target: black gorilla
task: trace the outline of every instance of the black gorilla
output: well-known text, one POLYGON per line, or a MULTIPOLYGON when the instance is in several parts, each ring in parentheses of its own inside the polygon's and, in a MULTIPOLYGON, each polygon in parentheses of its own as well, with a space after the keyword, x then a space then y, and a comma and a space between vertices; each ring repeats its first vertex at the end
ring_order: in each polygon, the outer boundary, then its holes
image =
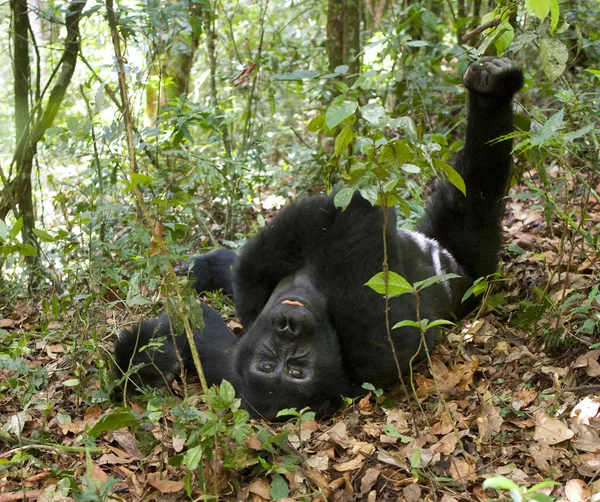
POLYGON ((209 252, 201 256, 193 258, 181 267, 176 270, 179 274, 189 274, 192 288, 200 293, 206 291, 214 291, 220 289, 227 295, 232 296, 234 292, 233 279, 233 269, 237 259, 237 254, 233 251, 228 249, 220 248, 209 252))
MULTIPOLYGON (((383 267, 383 208, 373 207, 357 193, 345 211, 335 207, 332 196, 317 196, 289 205, 262 231, 244 246, 235 266, 235 304, 246 333, 239 341, 217 321, 214 312, 205 307, 206 330, 196 332, 196 342, 210 383, 226 378, 232 382, 245 408, 255 415, 273 419, 280 408, 310 406, 315 412, 330 413, 339 405, 341 395, 356 396, 365 381, 383 388, 397 381, 398 374, 386 333, 383 296, 363 285, 383 267)), ((389 268, 413 283, 435 275, 454 273, 462 277, 421 290, 419 318, 431 320, 463 315, 469 307, 461 304, 461 298, 474 279, 495 272, 501 243, 502 199, 507 189, 510 174, 512 141, 493 142, 513 129, 512 95, 523 86, 522 71, 509 59, 485 57, 470 66, 462 80, 469 91, 469 110, 465 146, 455 167, 466 183, 466 197, 447 181, 439 182, 426 209, 427 217, 416 232, 397 231, 394 211, 389 209, 387 239, 389 268)), ((122 333, 114 351, 118 367, 125 369, 132 364, 147 364, 137 373, 139 381, 151 384, 170 383, 180 370, 165 318, 143 323, 132 331, 122 333), (138 355, 134 351, 155 336, 168 335, 163 351, 152 350, 138 355)), ((392 333, 402 372, 424 353, 418 329, 401 327, 392 333)), ((390 326, 402 320, 417 318, 415 298, 409 294, 389 299, 390 326)), ((185 365, 189 369, 187 340, 181 335, 176 340, 185 365)), ((430 330, 426 335, 429 347, 433 346, 436 333, 430 330)))

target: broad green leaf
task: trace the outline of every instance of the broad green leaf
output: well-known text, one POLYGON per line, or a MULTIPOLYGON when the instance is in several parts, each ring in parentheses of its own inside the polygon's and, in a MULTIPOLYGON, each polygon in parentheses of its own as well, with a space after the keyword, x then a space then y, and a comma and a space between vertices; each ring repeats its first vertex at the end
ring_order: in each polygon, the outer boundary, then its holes
POLYGON ((150 185, 152 184, 154 180, 151 176, 139 173, 133 173, 131 176, 131 184, 132 186, 143 185, 150 185))
POLYGON ((44 230, 33 228, 33 233, 41 240, 45 242, 54 242, 55 238, 47 232, 44 230))
POLYGON ((359 104, 355 101, 349 102, 345 101, 338 104, 332 104, 327 110, 325 118, 325 122, 328 128, 332 129, 338 125, 347 118, 354 114, 359 104))
POLYGON ((418 174, 421 172, 421 168, 413 164, 409 163, 406 163, 401 166, 401 170, 408 173, 413 174, 418 174))
POLYGON ((74 387, 80 384, 80 380, 77 378, 72 378, 74 379, 69 379, 62 382, 64 386, 69 387, 74 387))
POLYGON ((396 140, 391 144, 394 148, 396 161, 400 164, 414 161, 415 156, 413 151, 408 144, 406 140, 396 140))
POLYGON ((451 184, 453 185, 466 196, 466 189, 465 184, 463 179, 460 175, 453 167, 439 159, 433 159, 434 166, 437 168, 442 170, 446 175, 451 184))
POLYGON ((540 54, 543 70, 547 77, 552 81, 562 75, 566 68, 566 63, 568 59, 568 51, 564 43, 557 39, 553 39, 544 38, 539 41, 540 47, 540 54))
POLYGON ((67 126, 70 132, 74 134, 76 134, 79 130, 79 122, 77 118, 72 116, 67 119, 67 126))
POLYGON ((107 414, 103 415, 99 421, 88 431, 88 436, 95 438, 104 432, 110 432, 129 426, 136 420, 136 416, 130 411, 122 409, 117 409, 107 414))
POLYGON ((31 256, 37 256, 37 251, 34 246, 28 243, 21 245, 19 249, 19 254, 24 257, 31 256))
POLYGON ((287 498, 289 494, 289 487, 284 479, 281 475, 276 473, 273 478, 271 483, 271 487, 270 494, 273 500, 278 500, 283 498, 287 498))
POLYGON ((500 24, 496 29, 497 34, 494 38, 494 44, 496 48, 498 55, 502 55, 511 44, 515 37, 514 29, 508 20, 503 20, 500 24))
MULTIPOLYGON (((392 271, 389 271, 387 281, 387 294, 390 296, 399 296, 413 290, 412 285, 404 278, 398 274, 392 271)), ((380 272, 374 276, 365 284, 378 293, 384 295, 386 294, 386 286, 383 272, 380 272)))
POLYGON ((317 132, 324 128, 323 127, 325 123, 325 116, 323 115, 318 115, 309 122, 307 129, 311 132, 317 132))
POLYGON ((187 466, 190 471, 194 471, 198 468, 203 457, 202 445, 198 445, 191 448, 184 454, 183 459, 183 463, 187 466))
POLYGON ((338 191, 334 197, 334 205, 341 208, 345 210, 351 201, 355 190, 351 188, 345 187, 338 191))
POLYGON ((537 34, 533 32, 528 31, 520 34, 516 36, 511 45, 511 52, 516 53, 524 47, 524 46, 529 45, 537 39, 537 34))
POLYGON ((373 102, 375 103, 370 103, 360 108, 361 116, 370 123, 376 125, 382 120, 386 115, 385 109, 379 103, 373 102))
POLYGON ((20 217, 15 223, 11 229, 10 230, 10 239, 14 239, 17 237, 21 230, 23 226, 23 217, 20 217))
POLYGON ((320 74, 319 72, 312 70, 299 70, 290 73, 276 74, 274 77, 275 80, 284 81, 299 81, 313 79, 319 76, 320 74))
POLYGON ((525 4, 528 9, 533 11, 536 17, 542 21, 546 18, 550 10, 550 0, 525 0, 525 4))
POLYGON ((240 409, 239 410, 235 410, 233 413, 233 421, 236 426, 240 426, 246 424, 250 420, 250 416, 247 410, 240 409))
POLYGON ((223 380, 220 386, 220 394, 222 398, 226 401, 231 404, 235 401, 235 390, 232 384, 228 380, 223 380))
POLYGON ((9 235, 8 229, 4 220, 0 219, 0 240, 4 241, 8 241, 9 235))
POLYGON ((335 140, 334 153, 337 156, 339 156, 346 152, 348 147, 354 138, 354 132, 352 128, 348 127, 344 127, 337 136, 335 140))
POLYGON ((585 71, 590 73, 598 77, 600 77, 600 70, 591 69, 587 69, 583 71, 585 71))
POLYGON ((335 73, 341 75, 347 73, 349 69, 349 66, 347 65, 338 65, 334 70, 335 73))

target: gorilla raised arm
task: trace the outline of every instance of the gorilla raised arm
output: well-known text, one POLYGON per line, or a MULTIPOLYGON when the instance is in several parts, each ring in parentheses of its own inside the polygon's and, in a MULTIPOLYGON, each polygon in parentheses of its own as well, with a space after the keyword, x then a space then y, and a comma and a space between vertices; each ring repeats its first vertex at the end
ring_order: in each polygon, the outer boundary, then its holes
MULTIPOLYGON (((381 271, 384 254, 382 234, 384 212, 356 194, 345 211, 335 207, 332 196, 318 196, 296 202, 283 209, 269 225, 243 247, 234 270, 235 303, 238 314, 247 332, 239 341, 224 334, 224 344, 209 354, 203 345, 214 346, 214 335, 196 339, 203 363, 208 366, 215 382, 224 377, 232 380, 245 408, 255 415, 274 420, 279 409, 293 407, 299 409, 309 406, 319 413, 331 413, 338 407, 341 395, 356 396, 362 383, 369 382, 377 386, 389 386, 399 378, 386 333, 385 298, 364 285, 372 276, 381 271)), ((512 97, 524 83, 521 70, 509 59, 485 57, 470 66, 462 80, 469 92, 469 110, 465 146, 455 166, 466 183, 467 197, 446 181, 439 183, 427 206, 426 218, 417 232, 397 231, 395 213, 388 209, 387 246, 389 268, 413 283, 439 274, 454 273, 462 277, 421 290, 419 314, 412 294, 389 299, 389 325, 408 319, 446 319, 466 313, 461 298, 474 279, 495 272, 501 243, 500 227, 511 164, 511 141, 493 142, 513 130, 512 97)), ((417 328, 402 328, 391 331, 402 372, 425 353, 417 328)), ((133 351, 135 332, 124 332, 114 348, 120 369, 130 360, 145 363, 133 351)), ((180 365, 173 363, 173 342, 169 343, 154 365, 170 375, 176 375, 180 365)), ((148 378, 138 372, 141 381, 151 384, 161 383, 153 370, 148 378)), ((433 330, 426 333, 426 344, 432 348, 437 334, 433 330)), ((140 331, 144 342, 153 337, 142 322, 140 331)), ((185 344, 179 349, 186 355, 185 344)))

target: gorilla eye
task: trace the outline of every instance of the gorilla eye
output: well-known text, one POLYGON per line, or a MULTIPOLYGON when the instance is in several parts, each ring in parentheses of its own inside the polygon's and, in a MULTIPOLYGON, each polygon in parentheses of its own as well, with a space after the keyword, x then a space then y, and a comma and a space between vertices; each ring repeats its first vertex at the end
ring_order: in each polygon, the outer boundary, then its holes
POLYGON ((304 374, 302 370, 297 368, 291 368, 289 371, 289 373, 291 377, 299 379, 299 378, 303 378, 304 374))
POLYGON ((265 372, 272 372, 275 368, 275 364, 273 363, 263 363, 260 365, 260 369, 265 372))

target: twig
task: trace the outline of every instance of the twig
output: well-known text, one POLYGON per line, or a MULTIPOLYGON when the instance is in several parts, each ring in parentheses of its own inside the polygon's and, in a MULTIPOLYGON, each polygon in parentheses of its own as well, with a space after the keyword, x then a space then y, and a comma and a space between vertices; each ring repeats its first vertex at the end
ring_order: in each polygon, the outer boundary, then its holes
POLYGON ((468 32, 462 36, 462 40, 465 41, 479 34, 488 29, 493 27, 497 27, 501 22, 501 18, 498 17, 468 32))
POLYGON ((600 385, 589 385, 585 386, 581 386, 564 388, 562 392, 572 392, 578 394, 584 394, 589 393, 600 392, 600 385))

